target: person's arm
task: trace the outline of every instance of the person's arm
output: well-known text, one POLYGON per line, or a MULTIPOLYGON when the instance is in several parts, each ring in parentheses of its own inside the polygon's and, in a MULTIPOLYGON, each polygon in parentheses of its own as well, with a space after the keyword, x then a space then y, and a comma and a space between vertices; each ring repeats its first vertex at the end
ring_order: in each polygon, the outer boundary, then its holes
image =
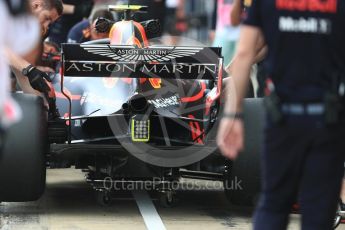
POLYGON ((225 156, 231 159, 236 158, 239 152, 243 149, 244 143, 244 138, 243 121, 237 114, 242 114, 243 110, 242 106, 243 100, 246 94, 249 81, 250 70, 256 54, 256 47, 258 39, 262 36, 260 29, 256 27, 243 25, 241 31, 236 58, 232 64, 232 76, 225 90, 225 94, 226 100, 224 108, 224 118, 222 118, 218 131, 217 142, 220 149, 225 156))
POLYGON ((46 81, 50 80, 48 75, 40 70, 33 66, 31 67, 28 75, 26 76, 23 75, 22 72, 23 69, 26 68, 32 64, 16 54, 9 49, 6 49, 6 55, 9 61, 10 65, 12 69, 15 74, 17 81, 19 85, 23 91, 25 93, 37 95, 41 95, 41 93, 45 93, 49 92, 50 89, 46 81))
POLYGON ((6 51, 7 57, 11 66, 11 68, 15 75, 17 80, 17 82, 24 93, 39 95, 41 95, 42 94, 38 91, 33 89, 27 77, 23 75, 21 71, 25 68, 30 65, 30 63, 24 59, 13 53, 11 50, 7 49, 6 51))
POLYGON ((236 26, 237 26, 241 23, 242 17, 242 0, 234 0, 234 1, 230 16, 231 20, 231 25, 236 26))
POLYGON ((256 46, 256 55, 254 59, 254 63, 252 64, 255 64, 263 60, 265 57, 267 53, 267 46, 265 41, 263 37, 264 36, 260 36, 258 39, 256 46))
MULTIPOLYGON (((267 47, 264 39, 263 36, 259 36, 257 41, 256 43, 255 54, 256 52, 252 65, 253 65, 261 61, 266 57, 267 51, 267 47)), ((237 54, 237 52, 231 61, 226 68, 226 72, 230 75, 232 75, 233 63, 238 59, 237 54)))
POLYGON ((257 51, 256 55, 254 59, 254 63, 252 64, 255 64, 262 61, 266 56, 267 52, 267 50, 268 50, 266 45, 265 45, 258 50, 257 51))
POLYGON ((242 101, 245 96, 247 91, 247 87, 249 80, 250 70, 255 58, 256 54, 256 49, 257 41, 262 35, 261 31, 257 27, 249 26, 242 26, 241 31, 236 57, 238 58, 233 62, 233 71, 232 71, 234 86, 237 93, 237 101, 235 111, 230 110, 230 108, 226 106, 225 112, 230 112, 242 111, 242 101))

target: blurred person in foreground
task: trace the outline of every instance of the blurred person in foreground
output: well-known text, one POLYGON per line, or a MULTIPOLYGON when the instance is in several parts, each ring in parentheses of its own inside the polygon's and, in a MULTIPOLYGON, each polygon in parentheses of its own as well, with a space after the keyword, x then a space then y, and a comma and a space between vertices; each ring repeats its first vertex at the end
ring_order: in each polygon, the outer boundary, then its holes
POLYGON ((163 33, 164 33, 169 36, 166 37, 164 42, 170 45, 177 46, 180 41, 180 36, 181 36, 188 30, 188 26, 186 12, 185 8, 186 4, 186 0, 166 0, 166 9, 165 22, 164 26, 162 23, 163 29, 163 33))
POLYGON ((241 30, 237 54, 238 58, 233 62, 232 85, 227 90, 227 99, 217 138, 218 146, 226 157, 234 160, 243 147, 243 101, 248 83, 250 69, 256 54, 255 49, 259 38, 263 36, 268 48, 268 54, 264 64, 270 79, 268 86, 269 91, 264 103, 267 111, 264 145, 262 156, 262 181, 261 196, 254 217, 254 229, 263 230, 287 229, 291 207, 298 197, 302 219, 302 229, 319 230, 332 229, 344 170, 344 163, 345 144, 343 140, 345 133, 344 101, 345 63, 345 2, 341 0, 305 0, 301 1, 287 0, 255 0, 250 8, 241 30), (237 98, 234 102, 235 94, 237 98))
MULTIPOLYGON (((46 68, 40 68, 35 66, 37 62, 37 56, 41 56, 41 50, 39 47, 43 44, 39 44, 34 51, 34 53, 27 58, 23 58, 17 55, 9 50, 6 52, 12 69, 16 77, 18 83, 23 92, 36 95, 43 95, 45 99, 49 98, 50 89, 49 82, 50 80, 48 75, 44 72, 46 68)), ((63 9, 61 0, 30 0, 29 2, 32 14, 37 18, 41 27, 41 42, 46 35, 47 35, 50 24, 57 20, 62 13, 63 9)), ((21 44, 16 44, 20 47, 26 45, 25 41, 21 44)), ((21 34, 23 32, 18 30, 17 36, 21 34)), ((49 106, 47 100, 46 102, 47 109, 49 106)))
POLYGON ((222 53, 224 57, 224 63, 229 63, 233 57, 235 52, 236 46, 239 36, 240 31, 239 27, 232 25, 231 19, 230 15, 234 4, 234 0, 215 0, 215 6, 213 18, 215 27, 215 37, 213 42, 213 46, 217 46, 222 47, 222 53))
POLYGON ((8 61, 6 58, 6 52, 9 51, 21 56, 30 55, 30 52, 38 42, 39 34, 39 25, 37 21, 28 11, 28 6, 26 0, 17 1, 11 0, 7 0, 5 1, 0 1, 0 79, 0 131, 8 128, 12 124, 18 121, 21 117, 21 111, 18 105, 12 98, 10 94, 10 70, 8 61), (18 36, 21 34, 26 36, 18 36))

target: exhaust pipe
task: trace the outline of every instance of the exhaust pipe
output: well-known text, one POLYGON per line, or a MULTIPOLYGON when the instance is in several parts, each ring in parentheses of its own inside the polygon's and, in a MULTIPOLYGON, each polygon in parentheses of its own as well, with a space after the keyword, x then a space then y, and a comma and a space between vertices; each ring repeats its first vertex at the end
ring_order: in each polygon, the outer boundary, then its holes
POLYGON ((148 39, 152 39, 161 36, 162 32, 162 27, 159 21, 160 20, 152 19, 154 20, 149 20, 141 22, 140 23, 144 28, 146 32, 146 35, 148 39))
POLYGON ((108 19, 102 17, 98 17, 96 20, 95 24, 95 28, 98 33, 109 33, 111 29, 111 28, 115 22, 112 21, 108 19))
POLYGON ((129 107, 129 111, 137 113, 142 113, 146 111, 148 107, 148 102, 146 98, 141 94, 136 94, 129 99, 128 103, 129 107))

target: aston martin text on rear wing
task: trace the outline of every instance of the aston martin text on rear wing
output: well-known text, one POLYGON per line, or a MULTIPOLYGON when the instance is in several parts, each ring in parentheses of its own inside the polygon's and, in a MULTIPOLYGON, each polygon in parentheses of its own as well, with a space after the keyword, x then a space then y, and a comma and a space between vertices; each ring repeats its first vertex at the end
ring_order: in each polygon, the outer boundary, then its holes
POLYGON ((133 46, 121 45, 89 44, 62 44, 63 75, 67 77, 114 77, 137 78, 159 78, 182 79, 216 80, 222 67, 221 48, 211 47, 164 46, 152 46, 144 48, 137 48, 133 46))

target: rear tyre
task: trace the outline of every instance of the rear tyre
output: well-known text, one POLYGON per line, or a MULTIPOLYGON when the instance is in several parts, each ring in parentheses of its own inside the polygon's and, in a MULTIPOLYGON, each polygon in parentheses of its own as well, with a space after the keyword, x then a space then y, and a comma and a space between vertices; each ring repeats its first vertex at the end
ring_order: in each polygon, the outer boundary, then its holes
POLYGON ((3 150, 0 154, 0 201, 11 202, 21 202, 37 200, 43 194, 45 186, 46 170, 46 161, 44 153, 46 148, 46 114, 43 113, 42 99, 38 97, 21 94, 15 94, 14 98, 20 106, 23 113, 23 117, 21 121, 11 127, 5 134, 3 150))
POLYGON ((236 205, 243 205, 250 206, 255 205, 259 197, 260 185, 260 153, 262 149, 262 138, 264 119, 263 99, 255 98, 250 99, 246 99, 244 103, 244 113, 245 117, 244 121, 245 131, 245 149, 234 162, 227 162, 226 167, 226 172, 224 178, 224 185, 226 196, 230 202, 236 205))

